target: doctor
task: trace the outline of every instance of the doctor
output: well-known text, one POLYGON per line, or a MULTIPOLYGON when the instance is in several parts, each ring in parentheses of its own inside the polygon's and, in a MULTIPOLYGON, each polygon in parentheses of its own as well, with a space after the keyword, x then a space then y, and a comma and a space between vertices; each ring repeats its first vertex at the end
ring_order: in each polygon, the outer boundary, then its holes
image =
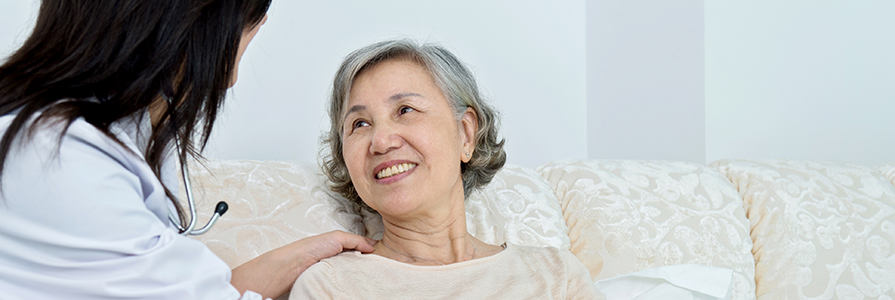
POLYGON ((186 227, 187 218, 176 200, 176 160, 197 155, 207 141, 227 89, 235 83, 240 56, 266 18, 270 0, 42 0, 34 31, 24 44, 0 66, 0 266, 0 299, 249 299, 274 298, 288 291, 300 273, 317 261, 348 249, 372 252, 372 241, 349 233, 333 232, 304 239, 271 251, 232 270, 201 243, 178 234, 177 226, 186 227), (168 219, 169 210, 179 217, 176 223, 168 219))

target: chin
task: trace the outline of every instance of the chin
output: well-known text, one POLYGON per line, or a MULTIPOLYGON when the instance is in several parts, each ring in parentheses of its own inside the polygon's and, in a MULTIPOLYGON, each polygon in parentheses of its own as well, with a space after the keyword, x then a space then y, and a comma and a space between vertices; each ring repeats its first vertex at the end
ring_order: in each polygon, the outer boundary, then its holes
POLYGON ((414 211, 420 206, 415 203, 411 202, 405 199, 395 199, 396 197, 384 197, 381 199, 393 199, 385 203, 376 203, 375 206, 368 203, 367 204, 381 215, 394 215, 392 216, 404 215, 414 211))

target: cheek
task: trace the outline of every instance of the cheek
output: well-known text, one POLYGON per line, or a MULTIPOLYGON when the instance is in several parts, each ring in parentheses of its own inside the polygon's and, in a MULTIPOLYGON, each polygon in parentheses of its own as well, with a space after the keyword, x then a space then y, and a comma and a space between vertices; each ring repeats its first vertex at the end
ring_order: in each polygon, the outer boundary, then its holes
POLYGON ((421 132, 428 132, 433 134, 421 134, 419 139, 421 145, 426 145, 426 149, 429 155, 427 155, 430 159, 434 159, 442 163, 452 164, 459 161, 459 154, 461 143, 456 130, 451 129, 457 126, 448 122, 441 122, 437 123, 433 123, 431 127, 424 130, 418 130, 421 132))
POLYGON ((345 163, 349 172, 349 175, 352 181, 357 181, 356 178, 359 175, 363 173, 364 163, 364 157, 363 152, 357 143, 352 142, 346 140, 342 148, 342 152, 345 163))
POLYGON ((460 151, 461 139, 459 128, 456 123, 451 119, 447 119, 442 121, 437 127, 438 132, 437 136, 444 148, 443 150, 447 153, 454 153, 454 151, 460 151))

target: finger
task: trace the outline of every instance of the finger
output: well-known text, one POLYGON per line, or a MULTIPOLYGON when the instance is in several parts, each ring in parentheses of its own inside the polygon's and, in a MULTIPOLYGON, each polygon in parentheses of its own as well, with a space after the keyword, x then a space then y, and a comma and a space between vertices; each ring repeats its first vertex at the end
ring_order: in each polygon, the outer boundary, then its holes
POLYGON ((344 232, 339 232, 339 238, 336 240, 341 244, 344 249, 352 249, 357 250, 363 252, 371 252, 374 250, 373 245, 375 242, 368 238, 358 235, 350 233, 344 232))

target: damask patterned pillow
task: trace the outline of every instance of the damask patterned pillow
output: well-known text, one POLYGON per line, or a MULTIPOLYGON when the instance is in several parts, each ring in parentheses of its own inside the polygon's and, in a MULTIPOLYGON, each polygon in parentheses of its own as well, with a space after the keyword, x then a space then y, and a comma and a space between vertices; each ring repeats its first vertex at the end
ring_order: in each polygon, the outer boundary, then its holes
POLYGON ((892 164, 884 164, 876 167, 876 169, 886 177, 894 186, 895 184, 895 163, 890 163, 892 164))
MULTIPOLYGON (((490 183, 468 197, 466 203, 467 228, 470 234, 484 242, 497 245, 507 242, 518 245, 542 247, 546 246, 569 250, 568 228, 563 220, 558 201, 551 187, 533 170, 515 165, 508 164, 498 172, 490 183)), ((381 218, 378 214, 364 213, 364 222, 367 229, 367 236, 379 240, 383 231, 381 218)))
POLYGON ((756 263, 757 295, 759 299, 892 299, 895 295, 895 252, 891 251, 895 243, 895 188, 882 174, 867 167, 845 163, 787 160, 724 160, 711 164, 733 181, 743 199, 751 223, 756 263))
POLYGON ((729 182, 716 171, 701 165, 682 162, 619 160, 563 160, 542 165, 538 170, 553 186, 560 201, 564 216, 570 227, 571 250, 589 269, 593 278, 599 280, 659 266, 690 263, 728 268, 734 270, 732 299, 753 299, 755 289, 752 244, 749 234, 749 222, 746 218, 741 200, 729 182))
MULTIPOLYGON (((200 224, 208 220, 217 202, 223 200, 229 204, 230 209, 208 233, 194 237, 204 243, 231 267, 235 267, 263 253, 302 238, 335 230, 340 230, 359 234, 363 234, 363 226, 356 206, 331 195, 324 183, 325 176, 319 173, 317 165, 269 161, 229 160, 210 160, 205 163, 207 168, 194 162, 190 163, 190 176, 200 224)), ((181 200, 185 197, 181 186, 181 200)))

